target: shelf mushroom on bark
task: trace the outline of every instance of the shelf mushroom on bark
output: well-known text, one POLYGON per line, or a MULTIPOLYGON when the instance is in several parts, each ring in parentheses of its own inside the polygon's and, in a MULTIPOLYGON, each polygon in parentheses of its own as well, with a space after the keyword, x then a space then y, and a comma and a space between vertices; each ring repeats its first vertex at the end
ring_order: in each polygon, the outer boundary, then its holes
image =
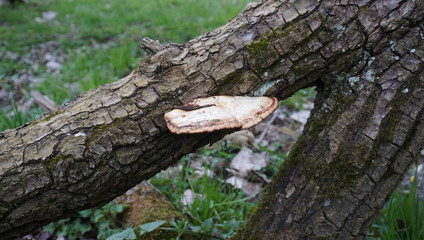
POLYGON ((247 129, 261 122, 268 116, 278 108, 278 100, 274 97, 258 97, 236 96, 212 96, 214 97, 200 98, 196 99, 184 105, 165 113, 164 117, 169 130, 174 133, 179 134, 211 132, 223 129, 230 129, 234 128, 247 129))

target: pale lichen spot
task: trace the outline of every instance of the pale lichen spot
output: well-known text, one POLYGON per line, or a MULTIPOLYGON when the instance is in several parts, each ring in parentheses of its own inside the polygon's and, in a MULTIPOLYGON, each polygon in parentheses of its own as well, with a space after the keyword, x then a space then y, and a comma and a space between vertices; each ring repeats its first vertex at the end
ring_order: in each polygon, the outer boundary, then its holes
POLYGON ((76 137, 83 136, 87 135, 83 132, 79 132, 73 135, 76 137))
POLYGON ((290 213, 285 222, 287 224, 291 224, 293 222, 293 218, 291 214, 290 213))
POLYGON ((252 92, 253 96, 262 96, 271 88, 277 84, 278 84, 284 80, 282 79, 278 79, 273 81, 267 82, 263 84, 256 90, 252 92))
POLYGON ((329 206, 331 202, 331 200, 329 199, 324 202, 324 206, 329 206))
POLYGON ((286 191, 286 196, 284 197, 288 198, 293 194, 295 190, 295 186, 292 184, 285 189, 286 191))
POLYGON ((367 63, 368 67, 369 66, 374 62, 375 58, 376 57, 370 57, 367 63))
POLYGON ((390 41, 390 50, 394 52, 395 52, 396 42, 394 41, 390 41))
POLYGON ((365 77, 365 79, 370 82, 375 82, 375 74, 373 70, 371 69, 370 69, 366 72, 365 77))
POLYGON ((345 31, 346 29, 346 27, 342 25, 338 26, 335 28, 335 32, 338 36, 339 35, 345 31))
POLYGON ((327 111, 328 107, 328 106, 326 102, 324 102, 321 107, 321 110, 323 110, 327 111))
POLYGON ((351 87, 352 87, 359 83, 360 78, 358 77, 352 77, 348 78, 348 81, 351 87))
POLYGON ((369 52, 365 51, 364 52, 363 60, 366 61, 370 55, 369 52))

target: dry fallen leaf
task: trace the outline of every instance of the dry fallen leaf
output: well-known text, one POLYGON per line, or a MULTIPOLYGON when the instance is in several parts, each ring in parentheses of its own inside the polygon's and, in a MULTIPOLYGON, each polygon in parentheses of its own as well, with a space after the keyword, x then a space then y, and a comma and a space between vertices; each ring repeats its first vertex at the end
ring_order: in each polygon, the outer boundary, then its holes
POLYGON ((203 195, 196 193, 195 193, 190 189, 188 189, 184 191, 183 196, 181 200, 182 204, 185 206, 191 206, 194 202, 196 198, 201 199, 205 198, 204 197, 203 195))
POLYGON ((50 61, 46 63, 46 67, 50 70, 55 71, 60 69, 61 68, 61 64, 57 62, 53 61, 50 61))
POLYGON ((293 112, 290 116, 290 118, 299 122, 303 124, 302 125, 306 124, 308 117, 309 119, 310 113, 312 111, 308 110, 301 110, 297 112, 293 112))
POLYGON ((261 190, 262 188, 262 184, 260 183, 251 183, 246 180, 246 179, 234 176, 231 177, 225 180, 225 182, 235 187, 236 188, 241 189, 246 195, 250 196, 258 194, 261 190))
POLYGON ((49 21, 51 21, 56 18, 57 14, 57 12, 53 11, 47 11, 42 13, 42 17, 37 17, 36 16, 35 21, 39 23, 43 23, 49 21))
POLYGON ((228 169, 232 174, 241 177, 247 177, 250 171, 256 170, 260 170, 262 168, 267 166, 267 154, 266 152, 256 153, 252 153, 254 152, 250 149, 246 147, 242 147, 242 148, 232 160, 230 165, 230 169, 228 169))

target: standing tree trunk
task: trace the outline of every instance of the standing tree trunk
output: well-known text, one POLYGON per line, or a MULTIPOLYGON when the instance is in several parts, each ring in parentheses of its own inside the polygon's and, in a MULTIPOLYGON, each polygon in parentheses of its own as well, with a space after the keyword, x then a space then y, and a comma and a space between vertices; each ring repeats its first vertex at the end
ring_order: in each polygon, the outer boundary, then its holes
POLYGON ((168 131, 163 119, 163 113, 194 98, 215 95, 242 95, 247 94, 275 96, 283 100, 304 87, 316 85, 319 93, 316 100, 316 106, 302 136, 291 152, 288 159, 269 187, 259 207, 234 239, 305 239, 324 238, 337 239, 364 238, 367 230, 389 195, 396 187, 405 171, 418 155, 424 140, 423 128, 424 84, 423 68, 424 50, 424 4, 421 0, 339 1, 298 0, 294 1, 267 1, 251 4, 224 26, 182 45, 174 44, 163 46, 153 41, 144 41, 144 48, 151 53, 132 74, 121 80, 86 93, 47 116, 16 129, 0 133, 0 234, 3 239, 12 239, 50 222, 67 216, 79 210, 102 204, 121 194, 131 187, 177 161, 183 156, 201 146, 218 139, 231 130, 200 134, 176 135, 168 131))

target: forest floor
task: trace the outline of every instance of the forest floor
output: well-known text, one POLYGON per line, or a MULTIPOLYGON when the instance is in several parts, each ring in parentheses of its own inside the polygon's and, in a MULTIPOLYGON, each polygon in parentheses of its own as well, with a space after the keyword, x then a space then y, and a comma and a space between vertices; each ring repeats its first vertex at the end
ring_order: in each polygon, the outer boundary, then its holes
MULTIPOLYGON (((39 117, 52 108, 71 100, 81 93, 124 77, 136 67, 143 57, 140 45, 143 36, 159 40, 163 43, 173 42, 182 43, 224 24, 247 4, 249 0, 217 0, 213 1, 179 0, 159 0, 155 1, 141 0, 93 0, 89 1, 77 0, 58 1, 50 0, 28 0, 24 5, 0 6, 0 131, 14 128, 39 117)), ((83 211, 78 215, 55 223, 24 239, 129 239, 160 228, 175 232, 173 239, 223 239, 234 233, 254 206, 261 193, 286 157, 301 132, 313 107, 314 89, 305 89, 279 104, 280 108, 262 123, 249 130, 241 131, 226 137, 223 141, 199 150, 183 158, 180 163, 157 175, 150 182, 181 214, 179 218, 173 220, 165 227, 164 223, 156 221, 152 224, 139 227, 116 223, 115 218, 128 210, 128 204, 115 202, 101 208, 83 211), (184 238, 186 232, 192 237, 184 238)), ((406 226, 412 222, 419 226, 424 224, 424 214, 422 197, 424 192, 423 175, 423 159, 421 158, 409 172, 371 230, 370 239, 412 239, 420 233, 408 234, 414 228, 406 226), (412 186, 418 186, 417 194, 412 186)))

